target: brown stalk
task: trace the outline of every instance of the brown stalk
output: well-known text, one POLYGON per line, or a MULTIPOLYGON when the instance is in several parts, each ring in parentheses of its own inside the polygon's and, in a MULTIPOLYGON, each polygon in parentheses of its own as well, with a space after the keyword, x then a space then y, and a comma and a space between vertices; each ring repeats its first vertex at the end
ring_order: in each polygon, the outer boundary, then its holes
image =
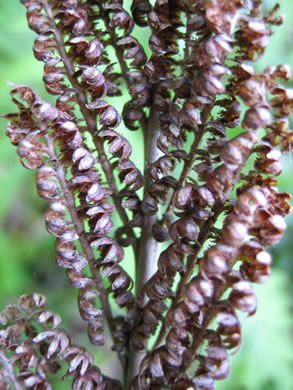
MULTIPOLYGON (((198 259, 198 255, 208 237, 210 230, 216 222, 218 217, 223 211, 226 202, 235 185, 239 180, 243 167, 249 157, 250 152, 243 161, 243 162, 236 171, 234 180, 230 184, 223 192, 223 201, 217 201, 212 209, 212 216, 206 221, 200 231, 198 238, 198 242, 195 246, 194 251, 192 255, 188 256, 187 263, 187 268, 185 273, 182 277, 180 281, 177 286, 175 297, 172 302, 171 306, 168 311, 166 315, 157 338, 152 349, 156 349, 162 342, 165 336, 167 329, 169 325, 168 320, 169 315, 173 312, 177 304, 182 297, 182 293, 185 286, 188 281, 192 275, 195 266, 198 259)), ((219 295, 221 296, 223 292, 219 295)))
MULTIPOLYGON (((127 85, 128 89, 129 89, 132 83, 130 78, 128 74, 129 70, 126 62, 123 55, 123 49, 118 45, 117 44, 117 38, 115 33, 115 29, 110 25, 109 18, 105 13, 103 9, 103 16, 107 30, 110 34, 111 40, 112 45, 115 50, 119 64, 121 69, 122 75, 127 85)), ((145 114, 143 114, 143 116, 139 121, 142 129, 144 133, 147 131, 147 119, 145 114)))
MULTIPOLYGON (((198 240, 199 243, 196 246, 195 251, 192 255, 188 256, 187 263, 187 268, 185 274, 181 277, 176 290, 176 294, 171 306, 167 314, 172 311, 173 311, 181 296, 182 291, 185 285, 192 274, 198 254, 206 239, 209 232, 210 227, 215 223, 217 216, 221 213, 222 209, 218 213, 213 215, 205 225, 204 231, 201 231, 198 240)), ((190 150, 189 159, 185 161, 184 166, 179 178, 178 183, 178 189, 182 186, 189 175, 195 160, 195 152, 197 148, 198 148, 204 134, 204 125, 200 125, 198 133, 196 135, 190 150)), ((167 315, 166 315, 159 333, 154 345, 153 349, 157 348, 160 344, 165 336, 167 323, 167 315)), ((212 106, 210 105, 205 107, 205 109, 202 113, 202 122, 205 123, 209 116, 212 106)), ((165 214, 174 210, 173 195, 170 201, 165 212, 165 214)))
MULTIPOLYGON (((228 288, 227 284, 219 283, 215 283, 215 290, 213 300, 210 307, 208 309, 204 314, 204 318, 203 318, 200 330, 194 338, 188 354, 184 360, 183 358, 183 368, 185 371, 194 359, 194 357, 204 340, 203 335, 205 331, 211 323, 217 314, 217 308, 215 305, 221 298, 225 292, 228 288)), ((230 267, 232 268, 237 258, 238 249, 235 254, 230 257, 234 260, 230 262, 230 267)))
MULTIPOLYGON (((205 132, 205 124, 208 118, 212 108, 212 104, 204 107, 204 109, 201 115, 202 121, 203 124, 198 126, 198 131, 195 135, 194 140, 189 152, 189 158, 185 162, 177 184, 178 189, 181 188, 184 183, 190 174, 192 170, 193 165, 196 159, 196 152, 201 142, 203 136, 205 132)), ((169 195, 170 201, 165 212, 166 216, 169 212, 173 212, 174 208, 174 204, 173 200, 174 190, 170 189, 171 195, 169 195)))
POLYGON ((0 360, 3 365, 5 369, 5 375, 11 383, 13 390, 22 390, 22 387, 17 380, 14 374, 13 366, 12 365, 9 359, 8 360, 4 352, 0 348, 0 360))
MULTIPOLYGON (((64 65, 69 80, 72 85, 77 91, 77 98, 80 109, 89 130, 93 138, 94 143, 98 152, 99 159, 104 171, 109 185, 113 192, 113 200, 117 211, 124 225, 128 226, 129 220, 124 208, 122 207, 120 198, 111 166, 107 158, 102 144, 98 137, 97 132, 96 117, 90 110, 86 108, 87 101, 87 97, 85 92, 74 76, 74 69, 65 49, 62 35, 59 30, 55 22, 51 8, 46 0, 44 4, 46 12, 50 19, 54 30, 54 36, 57 44, 57 48, 64 65)), ((134 239, 132 243, 134 253, 137 253, 137 245, 136 238, 132 229, 131 230, 131 234, 134 239)))
MULTIPOLYGON (((55 150, 54 140, 47 134, 44 136, 52 160, 56 162, 56 174, 62 189, 74 227, 79 238, 80 243, 89 265, 91 272, 94 277, 94 281, 102 304, 105 317, 112 337, 113 337, 114 325, 112 311, 108 299, 108 295, 106 291, 99 271, 96 266, 93 251, 85 235, 84 226, 78 215, 74 198, 67 183, 65 169, 58 159, 55 150)), ((125 365, 125 361, 119 354, 119 359, 123 368, 125 365)))
MULTIPOLYGON (((154 239, 152 233, 152 227, 157 219, 157 215, 145 216, 141 236, 139 242, 139 255, 136 262, 136 296, 141 306, 145 305, 145 300, 142 294, 142 288, 153 274, 157 266, 157 261, 160 252, 161 244, 154 239)), ((162 153, 157 146, 157 139, 160 133, 159 122, 159 112, 152 108, 151 107, 148 122, 148 129, 145 138, 145 171, 147 171, 151 164, 159 158, 162 153)), ((126 380, 126 389, 130 388, 132 380, 137 374, 140 363, 144 355, 144 351, 137 351, 131 347, 126 380)), ((150 184, 149 177, 146 173, 145 178, 144 194, 146 194, 150 184)))

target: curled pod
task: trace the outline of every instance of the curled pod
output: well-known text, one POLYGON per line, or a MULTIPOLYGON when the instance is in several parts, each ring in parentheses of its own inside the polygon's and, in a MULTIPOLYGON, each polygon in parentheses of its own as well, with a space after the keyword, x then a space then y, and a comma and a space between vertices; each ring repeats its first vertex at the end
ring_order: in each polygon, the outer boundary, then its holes
POLYGON ((107 131, 108 128, 116 128, 121 122, 121 117, 117 110, 115 108, 105 101, 101 100, 94 100, 94 101, 86 105, 87 109, 93 110, 94 113, 98 115, 98 124, 103 128, 101 129, 107 131))
POLYGON ((10 350, 14 349, 14 355, 13 359, 15 363, 19 364, 22 370, 22 371, 31 369, 35 367, 37 365, 38 361, 38 357, 36 351, 34 350, 34 346, 30 341, 26 340, 23 342, 18 346, 15 346, 15 350, 11 345, 10 350))
MULTIPOLYGON (((197 355, 197 359, 199 363, 199 366, 193 380, 198 386, 200 382, 204 382, 209 383, 213 385, 213 381, 227 378, 230 372, 230 365, 227 352, 225 348, 218 346, 209 346, 206 350, 207 356, 197 355)), ((201 388, 206 388, 202 386, 201 388)))
POLYGON ((49 311, 47 311, 43 310, 39 315, 39 312, 36 318, 36 321, 44 327, 51 327, 52 329, 56 329, 61 323, 61 318, 59 314, 49 311))
POLYGON ((37 344, 46 340, 48 344, 47 343, 46 360, 52 358, 52 356, 61 357, 67 350, 71 342, 69 336, 64 332, 58 329, 45 329, 34 337, 32 341, 37 344))
POLYGON ((236 41, 242 41, 241 50, 238 50, 238 55, 241 60, 255 61, 264 54, 265 49, 269 41, 269 37, 271 34, 271 30, 265 21, 261 19, 252 17, 246 17, 241 19, 240 27, 235 34, 236 41))
POLYGON ((178 369, 182 363, 183 355, 186 351, 189 346, 189 337, 187 331, 183 328, 176 327, 172 327, 168 334, 166 338, 166 349, 168 352, 168 362, 173 367, 178 369))
POLYGON ((47 33, 50 31, 50 23, 48 18, 46 14, 43 13, 44 9, 44 6, 41 1, 31 2, 28 1, 23 3, 26 6, 27 10, 27 18, 29 27, 38 34, 42 34, 47 33))
POLYGON ((270 102, 270 104, 273 109, 276 118, 285 118, 291 115, 292 111, 292 104, 293 98, 292 89, 286 89, 280 85, 278 85, 271 91, 270 92, 275 95, 276 95, 270 102))
POLYGON ((184 266, 183 262, 185 253, 191 254, 190 248, 185 245, 181 245, 171 244, 166 250, 161 253, 158 262, 158 270, 147 282, 144 287, 144 292, 150 299, 143 309, 142 317, 134 330, 134 339, 133 343, 134 347, 138 349, 143 348, 144 344, 142 341, 154 333, 159 322, 162 318, 161 316, 167 307, 164 301, 173 294, 172 293, 171 289, 176 273, 184 271, 184 266))
POLYGON ((214 278, 218 278, 222 281, 222 275, 228 271, 229 269, 228 265, 229 255, 225 250, 222 250, 222 246, 217 245, 217 246, 210 248, 205 254, 203 262, 203 269, 204 271, 209 277, 214 278))
POLYGON ((88 369, 87 369, 85 373, 75 378, 73 382, 72 387, 73 390, 90 389, 97 389, 102 390, 106 389, 106 385, 105 385, 103 376, 101 374, 100 370, 96 367, 92 367, 88 369))
POLYGON ((219 306, 219 310, 217 316, 217 320, 218 326, 216 331, 221 337, 223 345, 226 349, 231 349, 236 348, 237 351, 241 345, 241 328, 240 323, 233 307, 228 304, 224 304, 226 305, 219 306))
POLYGON ((225 144, 222 149, 220 156, 222 160, 225 164, 230 170, 234 171, 243 165, 247 159, 249 154, 252 150, 256 141, 256 136, 252 133, 244 133, 237 136, 225 144))
POLYGON ((158 386, 165 387, 172 376, 176 375, 177 371, 175 371, 175 367, 168 366, 168 353, 163 345, 162 347, 158 348, 153 352, 145 357, 142 362, 139 368, 139 372, 138 377, 139 383, 143 388, 148 389, 149 385, 148 386, 149 381, 155 382, 158 386))
POLYGON ((116 303, 121 307, 127 308, 127 313, 125 317, 125 321, 132 326, 137 316, 137 303, 135 297, 131 291, 133 286, 133 281, 120 265, 114 265, 108 264, 103 267, 102 275, 108 277, 111 283, 111 289, 113 293, 116 303))
POLYGON ((242 164, 243 164, 244 157, 242 152, 239 148, 238 145, 233 145, 233 143, 232 142, 228 142, 222 150, 221 153, 221 158, 224 162, 230 169, 235 170, 242 164))
MULTIPOLYGON (((49 207, 46 213, 45 220, 46 228, 49 233, 57 237, 61 236, 61 235, 67 231, 67 223, 65 219, 66 208, 64 204, 64 200, 62 198, 55 201, 51 201, 49 205, 49 207)), ((77 237, 73 239, 77 239, 77 237)))
POLYGON ((59 66, 62 60, 58 57, 54 57, 46 60, 44 67, 44 74, 43 79, 47 92, 53 95, 59 95, 63 93, 68 88, 65 77, 65 72, 63 68, 59 66))
POLYGON ((92 67, 86 66, 88 67, 85 67, 82 73, 81 77, 86 86, 87 90, 90 94, 92 100, 101 99, 105 97, 107 93, 107 86, 105 78, 103 74, 95 67, 91 66, 92 67))
POLYGON ((214 197, 220 199, 222 202, 224 199, 224 190, 229 187, 233 181, 233 172, 229 167, 224 164, 223 164, 214 169, 214 170, 208 177, 207 183, 207 187, 212 193, 214 197))
POLYGON ((197 196, 197 192, 194 186, 190 184, 188 184, 176 191, 175 196, 175 206, 180 210, 186 210, 190 209, 195 208, 197 196))
POLYGON ((115 239, 119 245, 123 247, 127 247, 131 245, 133 242, 134 238, 132 234, 132 230, 131 230, 130 226, 123 226, 116 229, 115 234, 115 239))
POLYGON ((56 241, 55 248, 56 252, 57 264, 65 268, 74 268, 74 263, 77 259, 78 257, 78 253, 76 249, 76 247, 74 243, 74 239, 71 235, 67 234, 66 233, 63 237, 62 234, 56 241))
POLYGON ((127 36, 127 35, 131 34, 132 31, 134 27, 134 22, 133 20, 128 13, 123 9, 122 4, 121 2, 112 4, 114 3, 109 2, 108 4, 104 4, 103 6, 104 10, 110 11, 110 23, 109 22, 110 27, 114 28, 114 30, 117 29, 117 31, 115 31, 116 35, 118 30, 124 30, 123 36, 127 36), (112 11, 113 15, 111 15, 112 11))
POLYGON ((198 231, 197 226, 194 220, 191 218, 185 217, 187 218, 181 218, 170 226, 169 231, 170 236, 175 243, 175 244, 179 244, 180 242, 185 243, 188 245, 189 242, 195 242, 197 239, 198 235, 198 231))
MULTIPOLYGON (((128 59, 132 59, 132 60, 129 65, 131 67, 139 68, 146 63, 146 56, 144 51, 142 47, 139 43, 137 39, 133 37, 128 35, 121 38, 117 41, 117 45, 121 47, 121 48, 127 52, 124 54, 124 58, 128 60, 128 59)), ((134 73, 130 71, 129 77, 132 78, 132 77, 131 73, 134 73)), ((144 76, 143 72, 140 76, 144 76)))
POLYGON ((263 127, 269 126, 271 124, 272 120, 271 114, 269 108, 265 106, 257 106, 252 108, 251 108, 246 111, 244 118, 242 122, 242 127, 246 130, 257 130, 263 127))
MULTIPOLYGON (((75 122, 69 120, 59 121, 54 123, 53 128, 55 131, 55 135, 59 142, 61 147, 62 153, 64 153, 64 149, 66 150, 70 149, 70 153, 77 148, 82 146, 83 140, 80 132, 75 122)), ((69 95, 69 99, 71 99, 71 95, 69 95)), ((64 97, 64 93, 59 99, 63 96, 64 97)), ((71 157, 70 160, 71 162, 71 157)))
POLYGON ((248 229, 245 223, 239 222, 236 219, 234 222, 230 221, 225 223, 223 229, 222 236, 225 243, 235 248, 236 247, 240 246, 247 237, 248 235, 248 229))
POLYGON ((213 286, 212 282, 208 279, 204 279, 200 277, 195 277, 189 282, 185 288, 184 294, 183 296, 183 300, 187 308, 190 313, 194 313, 199 312, 200 308, 205 305, 208 300, 213 296, 213 286))
POLYGON ((88 150, 83 147, 79 147, 75 149, 74 150, 72 154, 72 161, 75 166, 76 166, 78 171, 85 171, 90 169, 94 166, 96 162, 94 158, 88 150))
POLYGON ((214 379, 205 375, 196 375, 192 380, 193 385, 197 386, 195 387, 201 390, 215 390, 214 381, 214 379))
POLYGON ((276 214, 271 216, 264 221, 263 225, 258 228, 252 230, 263 246, 270 246, 274 245, 280 241, 287 227, 284 217, 281 215, 276 214))
POLYGON ((60 112, 60 114, 66 113, 70 115, 72 117, 74 116, 74 112, 75 98, 74 90, 68 89, 67 89, 57 98, 56 103, 56 107, 60 112))
POLYGON ((45 380, 41 375, 36 374, 29 370, 24 370, 19 373, 17 377, 18 381, 20 381, 27 388, 36 388, 36 386, 40 388, 42 388, 46 390, 52 390, 52 387, 50 383, 45 380))
POLYGON ((114 155, 112 156, 118 157, 122 160, 127 160, 130 156, 132 152, 131 146, 129 142, 122 136, 115 131, 111 130, 104 130, 100 135, 106 139, 109 143, 109 147, 108 152, 112 154, 114 155))
POLYGON ((226 33, 221 33, 214 36, 213 36, 205 41, 205 45, 204 45, 206 53, 211 57, 215 59, 215 62, 222 64, 224 64, 227 56, 232 50, 233 39, 226 33))
POLYGON ((127 186, 122 190, 122 194, 124 192, 134 192, 134 193, 143 186, 143 178, 141 173, 139 170, 132 161, 128 160, 126 161, 119 161, 118 166, 119 170, 120 168, 119 179, 127 186))
POLYGON ((59 114, 58 110, 55 106, 50 103, 44 102, 40 100, 37 100, 31 107, 31 111, 41 125, 42 128, 42 123, 48 124, 46 123, 50 122, 53 122, 58 118, 59 114))
POLYGON ((170 176, 174 168, 174 160, 166 156, 162 156, 156 161, 152 165, 149 170, 150 180, 150 186, 149 190, 144 199, 141 205, 141 209, 145 215, 150 215, 156 213, 158 209, 158 204, 165 200, 169 188, 175 186, 176 181, 170 176))
POLYGON ((242 262, 240 269, 241 275, 246 278, 252 282, 263 283, 267 281, 269 277, 271 272, 270 268, 272 261, 271 255, 267 252, 264 251, 262 246, 256 240, 252 240, 247 243, 241 247, 240 252, 239 258, 242 262))
POLYGON ((71 4, 73 3, 66 4, 66 2, 56 6, 58 7, 56 11, 55 18, 60 20, 60 23, 62 23, 62 30, 67 33, 75 35, 80 36, 86 35, 89 31, 88 20, 88 9, 80 3, 71 4))
POLYGON ((99 295, 97 291, 89 289, 81 289, 78 299, 79 308, 82 319, 88 323, 88 334, 91 341, 95 345, 103 345, 105 341, 105 338, 103 334, 104 321, 103 318, 103 311, 96 307, 96 300, 99 295))
POLYGON ((131 322, 133 321, 136 309, 136 302, 135 298, 131 292, 132 284, 133 283, 131 279, 127 274, 118 264, 124 258, 124 253, 122 249, 114 240, 109 237, 103 237, 96 240, 92 241, 91 246, 99 249, 100 257, 97 263, 98 266, 102 267, 102 275, 108 277, 111 283, 111 288, 117 303, 120 307, 125 307, 129 310, 125 320, 131 322))
MULTIPOLYGON (((76 265, 75 264, 75 268, 71 268, 67 270, 67 275, 70 282, 73 287, 81 289, 84 288, 92 288, 94 283, 92 278, 87 277, 87 276, 80 271, 76 265)), ((82 260, 86 260, 81 255, 82 260)), ((77 263, 77 262, 78 261, 74 262, 77 263)))
POLYGON ((163 320, 162 314, 167 310, 167 306, 162 299, 161 301, 150 301, 145 305, 140 323, 134 329, 131 336, 131 343, 135 350, 142 351, 145 347, 145 341, 148 336, 155 333, 159 322, 163 320))
POLYGON ((54 200, 54 199, 58 200, 60 197, 60 193, 58 180, 56 174, 56 170, 52 167, 45 163, 38 169, 36 179, 37 191, 40 197, 41 197, 47 200, 54 200))
MULTIPOLYGON (((72 390, 76 390, 89 389, 106 390, 107 387, 106 380, 103 376, 98 368, 94 366, 90 367, 90 369, 89 367, 83 375, 79 375, 75 378, 74 379, 72 386, 72 390)), ((112 387, 112 383, 110 389, 114 389, 121 390, 121 385, 119 385, 117 383, 117 387, 112 387)))
POLYGON ((246 312, 250 315, 252 315, 256 312, 257 304, 256 297, 252 286, 249 281, 241 280, 232 285, 232 291, 229 296, 228 301, 237 309, 246 312))
POLYGON ((10 138, 10 142, 16 147, 19 143, 24 137, 31 129, 35 129, 35 125, 33 122, 33 120, 29 114, 25 124, 20 118, 19 114, 5 114, 0 116, 1 118, 6 119, 9 121, 6 128, 6 135, 10 138))
POLYGON ((86 211, 86 215, 88 216, 89 220, 89 224, 91 228, 91 236, 98 237, 104 237, 110 233, 113 229, 113 222, 111 221, 110 216, 113 210, 113 206, 105 202, 95 206, 91 207, 86 211))
POLYGON ((268 148, 265 147, 264 150, 260 150, 258 159, 255 162, 254 166, 256 170, 262 173, 266 174, 270 174, 274 176, 279 176, 282 172, 282 156, 280 151, 268 148))
POLYGON ((242 7, 242 3, 238 1, 232 3, 234 4, 229 4, 229 12, 227 12, 226 7, 227 7, 226 2, 221 2, 221 0, 217 0, 210 3, 205 3, 204 6, 206 13, 205 13, 209 27, 217 34, 225 33, 231 36, 236 26, 236 22, 238 18, 238 10, 242 7))
POLYGON ((145 120, 144 117, 143 107, 149 106, 150 100, 150 91, 146 76, 143 72, 139 71, 133 71, 129 73, 128 77, 131 84, 129 88, 129 92, 132 97, 132 99, 124 105, 122 114, 124 122, 128 129, 132 130, 136 130, 139 128, 141 120, 145 120))
POLYGON ((256 188, 250 188, 239 195, 236 203, 234 206, 234 211, 235 211, 237 215, 241 216, 241 220, 247 217, 249 220, 253 215, 258 207, 265 207, 265 206, 267 202, 265 195, 263 193, 260 188, 254 187, 256 188))
POLYGON ((196 124, 201 124, 200 113, 196 104, 193 104, 192 100, 190 99, 185 102, 183 106, 178 115, 181 125, 187 126, 191 128, 194 128, 196 124))
POLYGON ((148 15, 152 8, 151 3, 147 0, 133 0, 132 2, 131 9, 134 20, 136 24, 142 27, 147 26, 147 21, 148 15))
POLYGON ((30 312, 36 308, 41 309, 39 308, 43 309, 46 305, 47 301, 46 297, 40 294, 36 293, 35 293, 31 295, 22 295, 18 300, 17 305, 22 309, 28 312, 30 312))
POLYGON ((41 143, 42 133, 38 130, 32 131, 23 138, 24 139, 19 140, 18 145, 17 152, 20 158, 20 160, 23 166, 28 169, 35 169, 40 168, 43 162, 44 158, 47 154, 47 149, 45 145, 41 143))
MULTIPOLYGON (((181 328, 187 328, 187 325, 190 321, 190 312, 182 299, 176 306, 173 311, 174 312, 169 312, 168 319, 170 323, 174 322, 175 326, 181 328)), ((195 320, 196 320, 197 313, 193 313, 192 316, 194 321, 195 320)))
POLYGON ((220 79, 224 75, 230 73, 229 69, 224 66, 220 64, 214 64, 203 68, 199 71, 196 80, 195 78, 194 86, 198 92, 204 96, 209 95, 207 96, 213 97, 214 95, 221 94, 226 90, 223 84, 220 79))
POLYGON ((68 41, 68 45, 70 45, 70 49, 68 54, 77 62, 82 65, 89 65, 87 66, 97 65, 101 62, 104 49, 102 42, 98 39, 94 39, 90 41, 85 38, 80 36, 76 36, 68 41))
POLYGON ((115 322, 113 327, 114 331, 112 332, 114 341, 114 346, 111 348, 122 356, 126 356, 128 352, 129 330, 127 324, 124 319, 123 317, 118 317, 113 321, 115 322))
POLYGON ((253 106, 261 102, 266 102, 267 87, 266 83, 263 77, 255 75, 250 77, 243 81, 238 85, 238 94, 247 106, 253 106))
POLYGON ((168 241, 170 238, 167 226, 164 225, 164 223, 155 223, 152 227, 152 234, 156 241, 161 242, 168 241))
POLYGON ((173 70, 171 62, 168 59, 161 56, 153 55, 144 67, 144 72, 148 78, 149 81, 154 84, 158 84, 161 81, 163 81, 167 79, 172 78, 172 72, 173 70))
POLYGON ((90 368, 93 364, 94 360, 92 355, 84 348, 79 346, 71 345, 66 351, 63 355, 63 358, 67 361, 68 365, 69 363, 68 374, 72 374, 73 373, 77 376, 82 375, 80 376, 84 375, 88 368, 90 368))

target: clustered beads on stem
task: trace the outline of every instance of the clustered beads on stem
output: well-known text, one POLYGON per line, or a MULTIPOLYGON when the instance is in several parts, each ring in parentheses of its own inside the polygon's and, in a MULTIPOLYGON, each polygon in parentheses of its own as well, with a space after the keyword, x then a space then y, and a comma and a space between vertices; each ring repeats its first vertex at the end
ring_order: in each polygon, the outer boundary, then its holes
POLYGON ((131 15, 123 7, 123 0, 21 0, 26 7, 29 27, 39 35, 34 44, 34 56, 45 64, 43 81, 48 92, 56 97, 55 104, 44 102, 29 86, 13 85, 11 95, 19 112, 1 116, 9 120, 7 131, 24 167, 37 170, 36 182, 38 194, 50 202, 45 220, 48 232, 56 236, 56 263, 65 269, 70 283, 79 291, 78 304, 81 317, 86 322, 90 341, 97 346, 106 342, 103 329, 105 319, 112 338, 112 348, 117 354, 125 375, 121 382, 102 375, 88 351, 72 344, 68 334, 58 329, 61 317, 44 309, 46 298, 36 294, 21 297, 16 305, 10 305, 0 314, 0 380, 7 388, 51 389, 45 374, 58 372, 64 359, 70 365, 66 377, 73 376, 73 389, 214 389, 215 380, 227 378, 229 371, 228 350, 238 350, 241 344, 241 332, 237 309, 254 315, 257 305, 252 282, 264 283, 270 275, 271 256, 263 249, 279 242, 286 228, 284 217, 290 212, 289 194, 278 192, 276 177, 282 172, 281 153, 289 151, 293 137, 288 118, 293 109, 293 93, 278 82, 290 80, 290 69, 283 65, 267 67, 262 74, 257 74, 249 63, 258 60, 264 53, 274 26, 283 22, 277 15, 278 5, 265 15, 262 11, 262 0, 155 0, 132 0, 131 15), (122 120, 129 130, 142 131, 144 136, 145 168, 142 174, 131 159, 132 148, 129 141, 118 130, 122 120), (132 247, 136 268, 134 280, 126 273, 123 247, 132 247), (148 27, 150 58, 134 35, 135 27, 148 27), (111 105, 111 97, 122 95, 122 80, 131 98, 122 108, 111 105), (125 316, 117 315, 109 298, 111 293, 125 316), (112 212, 119 214, 120 226, 113 226, 112 212), (110 62, 113 50, 117 61, 110 62), (153 334, 156 340, 151 344, 149 340, 153 334))

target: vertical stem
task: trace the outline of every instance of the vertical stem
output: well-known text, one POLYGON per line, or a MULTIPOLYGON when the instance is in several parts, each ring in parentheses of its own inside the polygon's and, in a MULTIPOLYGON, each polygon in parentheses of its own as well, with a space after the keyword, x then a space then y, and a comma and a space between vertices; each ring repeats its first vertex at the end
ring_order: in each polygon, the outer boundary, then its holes
MULTIPOLYGON (((68 210, 80 243, 89 265, 91 273, 92 273, 97 290, 100 294, 99 297, 102 304, 103 310, 108 326, 112 338, 114 342, 113 332, 115 332, 112 311, 108 299, 108 295, 106 290, 99 270, 96 266, 96 262, 92 248, 86 237, 83 223, 80 219, 77 211, 75 201, 66 179, 66 173, 63 166, 59 161, 55 151, 55 147, 54 140, 49 135, 45 135, 45 139, 51 158, 57 163, 56 175, 60 184, 66 203, 68 210)), ((118 356, 123 368, 125 366, 124 359, 118 352, 118 356)))
MULTIPOLYGON (((144 216, 144 222, 139 244, 139 254, 136 265, 136 295, 139 300, 141 297, 141 289, 154 272, 156 267, 161 244, 154 239, 152 235, 152 227, 156 220, 158 215, 144 216)), ((157 141, 160 131, 159 119, 160 113, 151 107, 148 122, 147 131, 145 135, 145 172, 144 176, 145 180, 144 191, 144 196, 148 191, 151 183, 150 182, 148 174, 148 170, 153 162, 157 161, 162 154, 162 153, 157 146, 157 141)), ((140 304, 143 304, 142 300, 140 304)))
POLYGON ((167 332, 168 324, 169 313, 174 311, 177 304, 182 297, 183 290, 188 281, 191 276, 198 258, 198 254, 201 249, 206 241, 210 232, 211 227, 214 226, 219 216, 222 212, 224 208, 227 199, 234 188, 235 184, 239 181, 242 170, 246 162, 250 155, 253 148, 245 154, 245 156, 242 163, 234 174, 234 178, 229 185, 225 188, 223 192, 223 196, 222 200, 217 201, 212 209, 212 214, 204 223, 201 228, 198 238, 198 242, 194 249, 193 253, 189 256, 187 265, 187 269, 184 275, 181 279, 177 286, 176 293, 171 306, 166 314, 158 336, 154 344, 153 350, 157 348, 163 340, 167 332))
MULTIPOLYGON (((132 79, 131 73, 126 61, 123 53, 124 49, 116 43, 119 39, 116 34, 115 32, 115 28, 112 27, 110 22, 108 13, 105 12, 105 7, 102 7, 103 11, 103 17, 107 30, 108 31, 110 35, 111 43, 115 51, 121 70, 122 77, 123 77, 127 85, 128 91, 131 86, 133 82, 132 79)), ((146 116, 144 112, 142 111, 143 114, 140 120, 139 120, 141 128, 142 128, 143 132, 146 132, 146 116)))
MULTIPOLYGON (((108 183, 113 192, 112 198, 118 213, 124 225, 128 225, 129 219, 125 210, 121 204, 121 199, 118 191, 113 173, 112 168, 107 158, 101 141, 97 133, 97 127, 95 114, 93 114, 90 110, 85 107, 88 101, 86 93, 74 75, 75 71, 71 60, 66 51, 62 34, 56 25, 51 7, 46 0, 44 2, 44 7, 47 14, 51 21, 54 32, 54 37, 57 44, 57 50, 63 62, 68 79, 73 87, 77 92, 77 99, 80 109, 92 138, 98 152, 98 157, 104 171, 108 183)), ((132 244, 135 255, 137 250, 136 238, 132 229, 131 230, 131 235, 133 239, 133 243, 132 244)))
MULTIPOLYGON (((154 239, 152 235, 152 225, 156 222, 157 214, 152 216, 145 216, 141 235, 139 243, 139 254, 136 263, 136 295, 141 306, 145 303, 142 296, 142 288, 149 279, 154 274, 157 264, 157 260, 159 256, 161 244, 154 239)), ((146 194, 151 184, 148 174, 148 170, 152 163, 156 161, 163 153, 157 148, 157 140, 160 133, 160 124, 159 119, 160 113, 153 108, 151 108, 147 126, 147 131, 145 134, 145 179, 144 194, 146 194)), ((140 363, 146 351, 135 351, 130 344, 130 349, 128 365, 128 369, 126 375, 126 389, 130 389, 133 378, 137 375, 140 363)))
MULTIPOLYGON (((8 379, 12 386, 13 390, 22 390, 22 386, 19 383, 15 377, 13 367, 9 359, 8 360, 4 352, 0 348, 0 362, 2 363, 4 370, 4 376, 8 379)), ((5 384, 2 385, 5 386, 5 384)))

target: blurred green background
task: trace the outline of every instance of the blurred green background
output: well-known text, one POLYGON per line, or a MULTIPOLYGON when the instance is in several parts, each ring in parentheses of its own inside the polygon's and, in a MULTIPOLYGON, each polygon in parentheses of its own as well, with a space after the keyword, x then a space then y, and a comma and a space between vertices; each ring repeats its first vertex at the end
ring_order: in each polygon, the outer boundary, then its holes
MULTIPOLYGON (((88 347, 95 354, 96 362, 105 374, 119 376, 119 369, 104 356, 112 356, 107 348, 96 349, 90 346, 85 335, 85 325, 80 319, 76 307, 76 292, 70 287, 65 274, 55 263, 54 252, 54 238, 48 235, 44 227, 44 215, 47 205, 35 194, 34 173, 25 170, 20 164, 15 149, 5 136, 5 121, 1 119, 0 128, 0 261, 0 311, 6 304, 14 302, 20 294, 36 292, 44 293, 48 298, 48 308, 62 314, 65 328, 73 334, 73 341, 88 347)), ((216 388, 220 390, 293 390, 293 306, 292 302, 293 290, 293 216, 287 218, 288 229, 280 244, 271 250, 274 258, 272 277, 267 284, 255 287, 260 307, 253 318, 243 318, 243 347, 239 354, 231 357, 232 372, 228 380, 217 384, 216 388)), ((35 35, 27 28, 24 7, 17 1, 0 1, 0 113, 13 112, 15 109, 9 98, 10 88, 5 81, 27 84, 37 90, 44 99, 51 99, 44 90, 41 80, 43 65, 35 60, 32 53, 32 45, 35 35)), ((278 28, 265 55, 256 65, 257 70, 262 71, 267 64, 293 64, 293 26, 290 19, 293 15, 293 0, 280 0, 282 13, 287 15, 284 25, 278 28)), ((284 158, 284 171, 280 179, 280 190, 293 193, 293 156, 284 158)), ((69 389, 69 382, 60 384, 59 380, 52 385, 55 390, 69 389)), ((274 0, 265 0, 265 7, 270 8, 274 4, 274 0)), ((141 154, 139 148, 135 148, 134 161, 141 154)))

